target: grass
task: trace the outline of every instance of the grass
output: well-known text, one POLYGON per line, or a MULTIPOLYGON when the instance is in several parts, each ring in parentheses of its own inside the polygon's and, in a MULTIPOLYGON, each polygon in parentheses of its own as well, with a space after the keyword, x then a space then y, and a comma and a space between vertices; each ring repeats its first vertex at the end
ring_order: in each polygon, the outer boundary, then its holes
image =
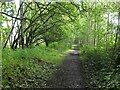
POLYGON ((61 58, 63 55, 62 56, 61 52, 58 51, 50 48, 46 48, 45 46, 40 46, 42 47, 37 47, 29 49, 30 48, 24 49, 19 49, 12 51, 14 50, 9 49, 5 49, 3 52, 3 58, 4 62, 8 63, 6 62, 10 61, 8 62, 13 62, 14 59, 14 62, 18 62, 19 60, 19 64, 21 61, 21 63, 26 62, 31 59, 38 58, 38 59, 42 59, 44 61, 51 62, 57 64, 58 64, 62 61, 61 58))
POLYGON ((62 63, 64 55, 64 53, 54 49, 48 47, 42 46, 38 46, 40 47, 36 47, 29 49, 31 48, 23 49, 18 49, 14 50, 8 49, 7 48, 3 50, 3 54, 2 56, 3 60, 2 61, 3 65, 2 70, 3 77, 2 84, 4 88, 18 88, 22 87, 26 88, 33 87, 31 88, 38 87, 46 87, 46 83, 57 69, 57 65, 58 66, 62 63))

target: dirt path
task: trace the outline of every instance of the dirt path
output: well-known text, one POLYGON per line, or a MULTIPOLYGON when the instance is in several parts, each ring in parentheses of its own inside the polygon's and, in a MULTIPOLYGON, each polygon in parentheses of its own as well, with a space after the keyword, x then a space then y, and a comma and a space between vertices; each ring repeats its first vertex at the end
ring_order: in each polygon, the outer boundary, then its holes
MULTIPOLYGON (((78 54, 73 54, 69 53, 66 57, 63 63, 60 68, 56 73, 54 77, 50 80, 49 85, 50 88, 85 88, 84 75, 82 64, 81 62, 78 54)), ((73 48, 75 49, 78 47, 73 48)), ((75 52, 79 51, 77 50, 78 51, 73 51, 75 52)))

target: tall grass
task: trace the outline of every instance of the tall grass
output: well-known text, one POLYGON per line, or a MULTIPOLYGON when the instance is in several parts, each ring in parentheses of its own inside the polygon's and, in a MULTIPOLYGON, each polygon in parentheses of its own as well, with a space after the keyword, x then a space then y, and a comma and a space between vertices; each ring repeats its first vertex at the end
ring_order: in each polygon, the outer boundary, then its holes
POLYGON ((4 88, 10 88, 8 87, 19 88, 21 87, 26 88, 24 87, 28 88, 41 87, 45 87, 46 85, 47 80, 49 80, 51 76, 56 70, 58 65, 62 62, 63 58, 63 56, 62 52, 53 49, 48 47, 43 46, 40 46, 32 48, 20 49, 12 50, 7 48, 3 50, 3 52, 2 56, 3 60, 2 59, 3 64, 2 71, 3 69, 2 75, 3 73, 3 78, 2 83, 4 88))

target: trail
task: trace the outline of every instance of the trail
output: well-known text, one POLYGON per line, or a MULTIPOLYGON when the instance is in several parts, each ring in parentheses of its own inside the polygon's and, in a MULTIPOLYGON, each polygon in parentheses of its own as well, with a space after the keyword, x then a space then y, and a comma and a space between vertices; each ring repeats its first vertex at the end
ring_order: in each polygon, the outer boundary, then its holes
POLYGON ((82 63, 81 63, 79 54, 78 53, 78 48, 76 45, 74 48, 74 51, 68 54, 65 59, 63 63, 62 64, 59 69, 53 77, 48 83, 49 86, 47 87, 52 88, 85 88, 84 74, 83 69, 82 63))

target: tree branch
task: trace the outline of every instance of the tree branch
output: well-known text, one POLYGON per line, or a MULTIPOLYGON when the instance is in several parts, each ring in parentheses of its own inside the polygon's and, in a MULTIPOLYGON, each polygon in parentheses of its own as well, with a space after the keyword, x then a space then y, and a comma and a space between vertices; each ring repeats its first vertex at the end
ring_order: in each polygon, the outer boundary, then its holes
POLYGON ((13 18, 18 19, 16 20, 21 20, 25 19, 26 20, 30 20, 27 18, 21 18, 23 19, 16 17, 12 16, 4 12, 0 12, 0 13, 10 17, 13 18))

